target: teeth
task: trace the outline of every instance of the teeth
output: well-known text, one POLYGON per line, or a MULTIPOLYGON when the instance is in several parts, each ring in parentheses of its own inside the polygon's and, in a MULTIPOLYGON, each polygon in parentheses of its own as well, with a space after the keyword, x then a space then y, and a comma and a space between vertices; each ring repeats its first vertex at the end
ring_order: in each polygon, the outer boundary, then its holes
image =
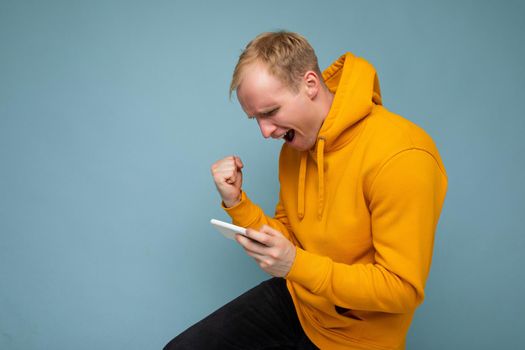
POLYGON ((285 140, 291 142, 291 138, 292 140, 294 136, 294 131, 295 130, 291 129, 287 131, 283 137, 285 140))

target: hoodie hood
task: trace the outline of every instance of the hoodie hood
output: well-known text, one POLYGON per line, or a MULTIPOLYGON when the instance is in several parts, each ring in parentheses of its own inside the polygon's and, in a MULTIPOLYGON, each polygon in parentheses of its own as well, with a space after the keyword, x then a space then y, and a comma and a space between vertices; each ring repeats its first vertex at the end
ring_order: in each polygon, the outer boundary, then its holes
POLYGON ((374 105, 382 105, 379 83, 374 67, 365 60, 357 57, 348 52, 331 64, 323 73, 323 79, 328 88, 334 95, 332 105, 319 131, 316 144, 311 150, 302 153, 300 166, 298 184, 298 215, 301 220, 304 216, 305 184, 307 163, 309 154, 317 164, 319 189, 318 190, 318 218, 322 217, 324 205, 324 154, 341 147, 353 139, 357 131, 354 126, 371 112, 374 105))

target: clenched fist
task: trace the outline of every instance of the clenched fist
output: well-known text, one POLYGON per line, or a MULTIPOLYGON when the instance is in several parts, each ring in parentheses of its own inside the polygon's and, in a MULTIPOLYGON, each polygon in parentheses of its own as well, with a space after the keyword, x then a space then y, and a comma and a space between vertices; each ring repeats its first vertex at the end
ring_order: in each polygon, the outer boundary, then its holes
POLYGON ((226 207, 232 207, 240 201, 241 197, 242 173, 243 164, 240 158, 236 156, 229 156, 214 163, 211 167, 211 171, 215 184, 226 207))

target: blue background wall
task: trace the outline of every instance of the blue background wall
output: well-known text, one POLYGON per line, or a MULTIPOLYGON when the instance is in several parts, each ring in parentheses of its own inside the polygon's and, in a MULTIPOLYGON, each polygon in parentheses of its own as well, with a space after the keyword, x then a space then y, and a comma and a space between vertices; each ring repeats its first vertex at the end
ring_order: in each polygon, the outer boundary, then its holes
POLYGON ((227 100, 231 73, 242 47, 259 32, 284 28, 304 34, 317 50, 322 69, 347 50, 368 59, 378 69, 385 106, 423 126, 436 140, 449 174, 449 191, 436 237, 434 258, 425 302, 417 312, 408 340, 409 349, 516 349, 524 342, 525 286, 524 261, 525 237, 522 222, 525 211, 524 154, 525 46, 525 7, 521 1, 325 1, 322 7, 318 1, 0 1, 0 349, 158 349, 179 332, 267 277, 233 242, 224 239, 207 224, 210 217, 225 219, 208 169, 215 160, 235 152, 245 161, 245 190, 270 214, 276 200, 278 142, 262 139, 255 122, 246 119, 236 101, 227 100))

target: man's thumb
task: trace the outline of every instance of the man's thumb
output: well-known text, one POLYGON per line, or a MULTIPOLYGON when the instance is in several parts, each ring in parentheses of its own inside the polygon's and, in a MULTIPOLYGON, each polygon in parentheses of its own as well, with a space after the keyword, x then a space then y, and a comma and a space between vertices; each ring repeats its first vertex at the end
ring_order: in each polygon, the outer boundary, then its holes
POLYGON ((241 157, 235 156, 235 163, 238 169, 238 170, 242 169, 244 165, 243 164, 240 158, 241 157))

